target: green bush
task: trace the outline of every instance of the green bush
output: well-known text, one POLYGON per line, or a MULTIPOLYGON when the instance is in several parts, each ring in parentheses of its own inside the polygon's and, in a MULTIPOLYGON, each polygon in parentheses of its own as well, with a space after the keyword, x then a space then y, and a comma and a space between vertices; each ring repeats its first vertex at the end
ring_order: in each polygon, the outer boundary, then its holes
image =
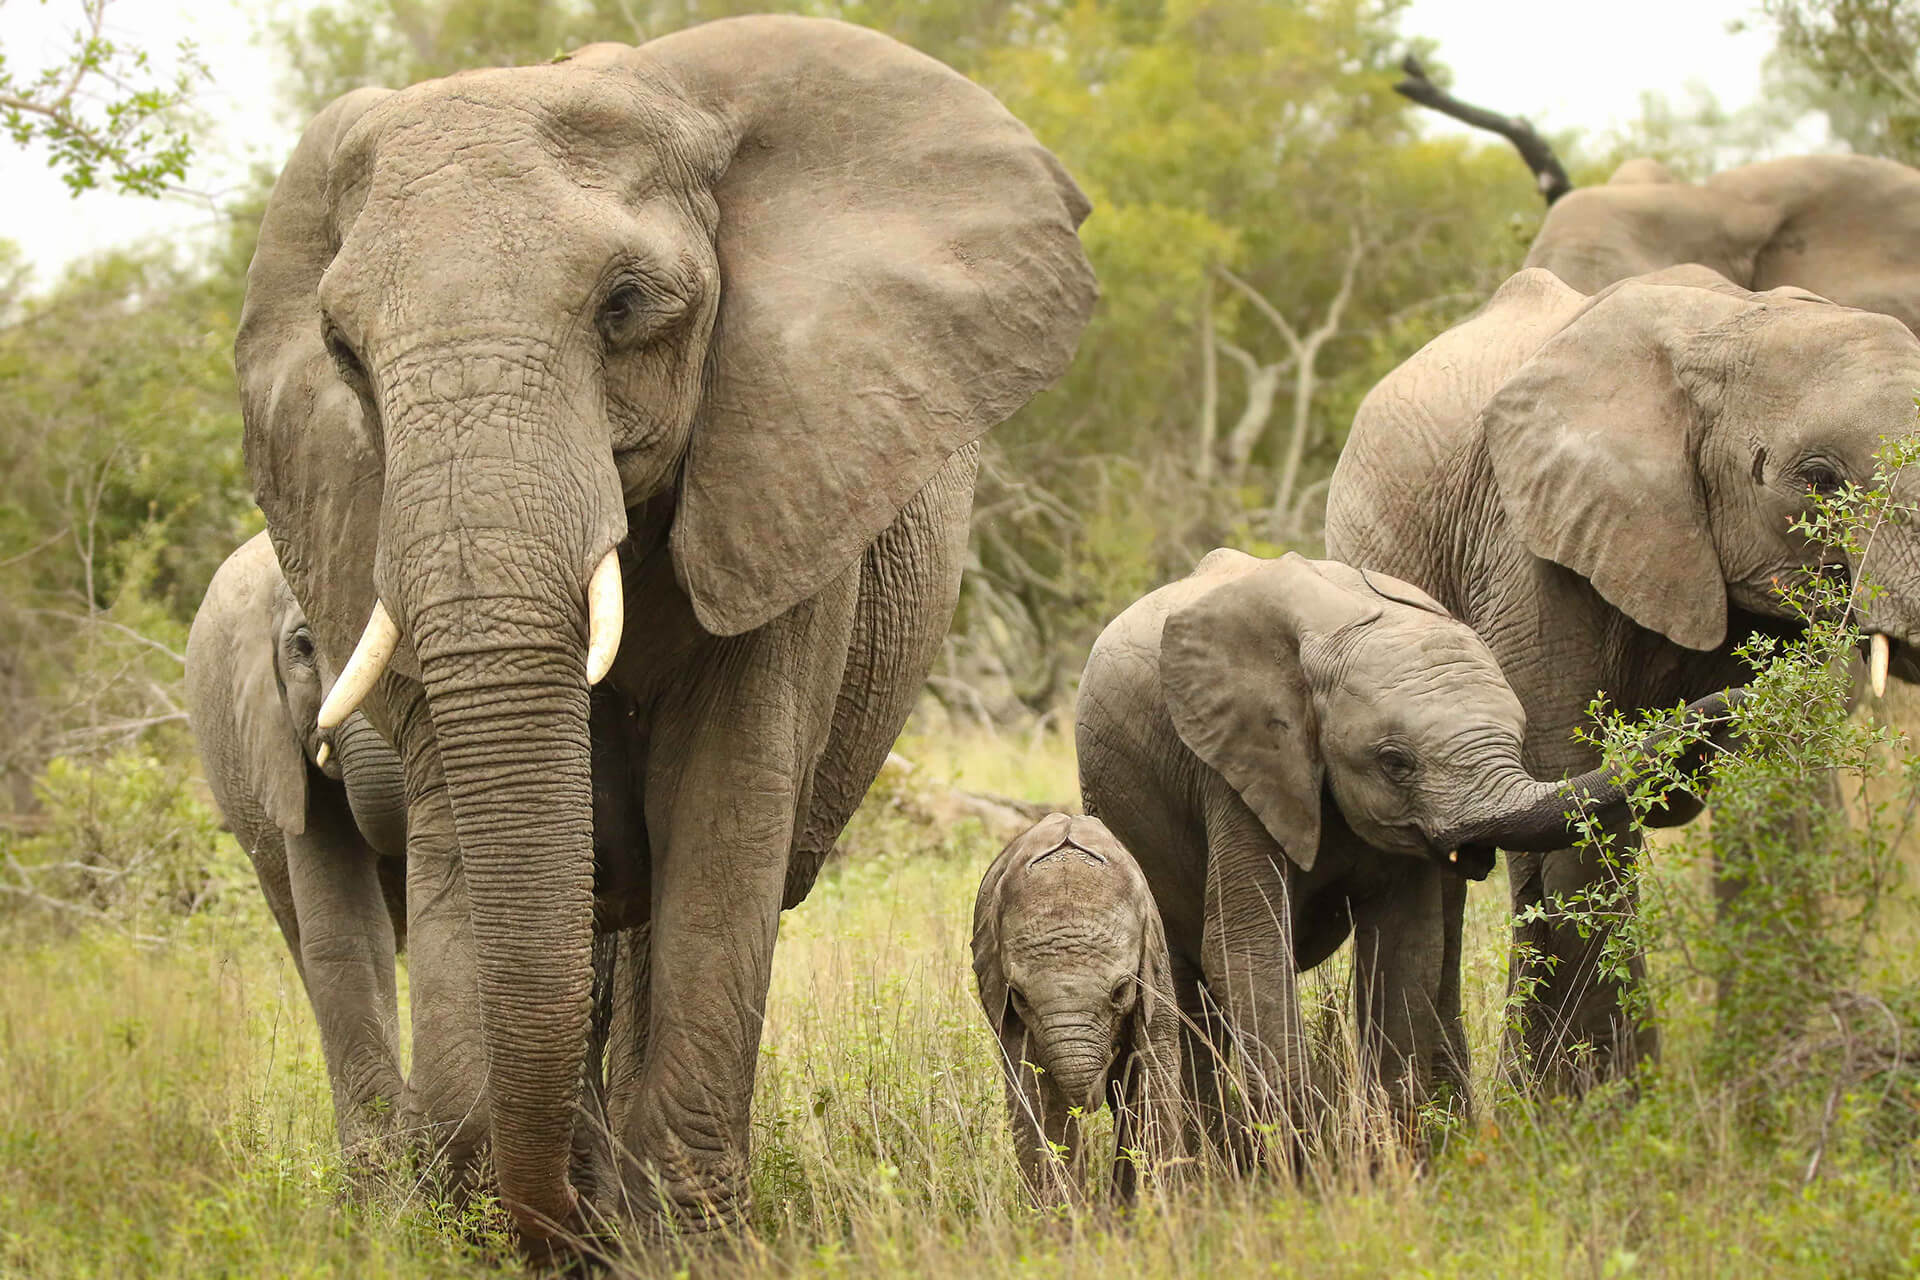
MULTIPOLYGON (((1811 1180, 1833 1142, 1913 1144, 1920 1041, 1920 993, 1903 938, 1917 918, 1900 854, 1920 806, 1920 758, 1904 734, 1853 706, 1856 691, 1848 660, 1863 645, 1857 617, 1876 597, 1869 552, 1877 531, 1912 517, 1889 497, 1891 475, 1920 459, 1920 438, 1886 446, 1874 484, 1814 498, 1814 512, 1797 527, 1812 542, 1842 552, 1864 572, 1813 574, 1777 587, 1803 625, 1794 636, 1755 635, 1738 651, 1754 672, 1733 719, 1733 747, 1721 744, 1711 766, 1712 817, 1638 851, 1590 826, 1585 843, 1610 872, 1599 884, 1529 910, 1571 921, 1589 936, 1604 933, 1600 976, 1627 989, 1631 1014, 1659 1019, 1671 1044, 1698 1048, 1685 1058, 1700 1085, 1725 1095, 1747 1130, 1800 1143, 1811 1180), (1648 957, 1650 981, 1632 984, 1627 969, 1635 954, 1648 957)), ((1631 717, 1596 707, 1601 727, 1591 736, 1614 768, 1639 771, 1633 808, 1641 825, 1661 794, 1684 781, 1678 761, 1708 737, 1673 709, 1631 717), (1645 737, 1657 729, 1667 734, 1652 763, 1638 761, 1645 737)))
POLYGON ((0 920, 12 924, 55 919, 71 924, 104 923, 132 930, 164 929, 168 923, 229 904, 237 891, 254 893, 250 868, 234 843, 222 836, 218 813, 195 793, 184 748, 171 755, 156 754, 149 748, 127 748, 91 762, 64 756, 52 760, 36 783, 37 821, 31 835, 0 835, 0 920))

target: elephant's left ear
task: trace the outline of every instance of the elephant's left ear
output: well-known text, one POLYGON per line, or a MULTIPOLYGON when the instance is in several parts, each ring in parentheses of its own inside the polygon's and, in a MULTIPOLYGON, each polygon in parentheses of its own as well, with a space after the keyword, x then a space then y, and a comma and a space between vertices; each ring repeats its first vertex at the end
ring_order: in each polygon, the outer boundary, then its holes
POLYGON ((1723 643, 1728 623, 1725 577, 1714 540, 1697 455, 1705 413, 1688 374, 1718 326, 1761 305, 1761 298, 1696 265, 1633 278, 1602 292, 1509 378, 1483 407, 1480 421, 1504 509, 1527 550, 1583 575, 1605 599, 1638 624, 1690 649, 1711 650, 1723 643))
POLYGON ((631 56, 637 70, 664 77, 733 135, 732 159, 716 187, 721 295, 704 401, 687 456, 672 541, 677 571, 703 627, 733 635, 765 624, 843 573, 953 454, 1014 413, 1067 369, 1098 292, 1076 232, 1090 206, 1056 159, 988 93, 942 64, 871 30, 825 20, 758 16, 714 22, 645 44, 631 56))
POLYGON ((285 710, 276 661, 277 626, 245 626, 238 635, 232 670, 234 728, 245 758, 250 787, 269 819, 286 834, 304 833, 308 798, 307 762, 304 749, 285 710))

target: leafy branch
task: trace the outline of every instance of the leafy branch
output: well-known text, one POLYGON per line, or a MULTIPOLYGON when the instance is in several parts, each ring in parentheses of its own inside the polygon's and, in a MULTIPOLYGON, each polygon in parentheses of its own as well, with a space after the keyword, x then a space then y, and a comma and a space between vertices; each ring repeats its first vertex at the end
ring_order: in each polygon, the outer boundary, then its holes
POLYGON ((189 40, 178 45, 179 69, 168 78, 153 66, 148 52, 116 41, 106 33, 105 13, 111 0, 80 0, 82 23, 65 58, 35 74, 17 71, 0 50, 0 124, 18 146, 44 145, 50 153, 49 163, 75 195, 101 185, 103 177, 124 194, 158 197, 184 178, 193 147, 185 130, 172 115, 208 73, 189 40))

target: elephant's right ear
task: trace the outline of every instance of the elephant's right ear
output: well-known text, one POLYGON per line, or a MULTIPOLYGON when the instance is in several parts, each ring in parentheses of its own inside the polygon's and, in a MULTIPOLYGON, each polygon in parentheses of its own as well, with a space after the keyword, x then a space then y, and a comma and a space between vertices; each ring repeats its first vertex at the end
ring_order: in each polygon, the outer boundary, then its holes
POLYGON ((1528 551, 1586 577, 1604 598, 1638 624, 1690 649, 1712 650, 1725 639, 1728 618, 1725 581, 1711 529, 1697 461, 1701 408, 1683 373, 1695 350, 1713 329, 1763 301, 1756 295, 1699 266, 1685 266, 1624 282, 1598 295, 1509 378, 1485 405, 1480 420, 1505 512, 1528 551))
POLYGON ((1295 864, 1309 870, 1318 856, 1323 769, 1316 712, 1300 654, 1301 624, 1334 588, 1303 557, 1291 554, 1230 578, 1168 617, 1161 639, 1161 675, 1173 724, 1182 740, 1200 760, 1225 778, 1295 864))
POLYGON ((235 730, 249 787, 272 823, 287 834, 301 834, 305 829, 308 794, 307 762, 301 742, 288 716, 282 694, 282 675, 278 660, 279 627, 275 607, 277 594, 286 590, 277 571, 269 577, 254 575, 247 583, 246 607, 235 611, 236 624, 233 635, 231 706, 235 730))
POLYGON ((244 422, 245 455, 256 498, 267 517, 279 562, 299 601, 328 601, 330 610, 309 609, 309 622, 323 652, 338 665, 350 654, 374 602, 373 575, 384 467, 364 422, 358 396, 341 382, 324 342, 317 286, 339 247, 331 211, 330 172, 335 150, 352 125, 391 91, 359 89, 334 101, 312 120, 278 179, 265 209, 247 283, 234 354, 244 422), (297 527, 307 535, 300 543, 288 536, 297 527))
POLYGON ((1006 847, 989 867, 982 880, 976 899, 971 946, 972 961, 981 1006, 996 1036, 1001 1034, 1008 1007, 1008 984, 1005 973, 999 925, 1001 888, 1012 860, 1014 849, 1021 841, 1017 839, 1006 847))

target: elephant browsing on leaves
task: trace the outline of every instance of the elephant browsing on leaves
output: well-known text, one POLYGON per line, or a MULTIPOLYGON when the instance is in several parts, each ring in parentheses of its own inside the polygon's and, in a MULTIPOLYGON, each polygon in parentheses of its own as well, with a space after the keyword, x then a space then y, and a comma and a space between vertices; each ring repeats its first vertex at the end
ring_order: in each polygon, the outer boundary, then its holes
MULTIPOLYGON (((1083 799, 1140 864, 1162 917, 1183 1032, 1188 1091, 1218 1145, 1243 1150, 1242 1134, 1221 1127, 1234 1093, 1251 1102, 1255 1124, 1282 1123, 1306 1137, 1318 1112, 1295 976, 1324 962, 1350 935, 1355 939, 1355 1001, 1363 1063, 1407 1118, 1441 1077, 1465 1096, 1466 1046, 1446 1012, 1459 1007, 1461 918, 1442 909, 1449 886, 1488 875, 1498 849, 1546 849, 1568 842, 1575 816, 1612 816, 1626 809, 1626 780, 1597 770, 1564 782, 1536 779, 1523 762, 1528 719, 1487 644, 1419 589, 1384 574, 1290 554, 1268 561, 1224 548, 1210 553, 1189 577, 1154 591, 1116 617, 1094 644, 1080 686, 1076 734, 1083 799), (1219 1076, 1222 1065, 1241 1078, 1232 1090, 1219 1076)), ((1699 803, 1676 796, 1666 820, 1690 818, 1699 803)))
POLYGON ((658 1206, 682 1230, 730 1226, 744 1211, 754 1069, 779 910, 800 900, 899 731, 956 604, 979 437, 1062 374, 1096 292, 1076 231, 1088 204, 1056 160, 982 88, 882 35, 833 21, 763 16, 713 22, 639 46, 594 45, 542 66, 471 72, 397 91, 356 90, 317 116, 279 179, 265 214, 236 347, 250 469, 275 547, 323 655, 344 665, 323 727, 359 702, 400 751, 406 774, 413 1050, 407 1109, 463 1169, 487 1141, 503 1199, 532 1252, 562 1248, 590 1219, 580 1193, 615 1217, 658 1206), (624 875, 639 887, 608 1063, 611 1179, 577 1186, 568 1169, 589 1030, 596 793, 610 787, 625 798, 624 875))
MULTIPOLYGON (((1871 574, 1884 593, 1856 607, 1881 669, 1909 681, 1920 675, 1920 529, 1887 524, 1873 538, 1870 563, 1795 531, 1815 495, 1873 481, 1880 441, 1913 431, 1920 342, 1900 321, 1785 287, 1756 293, 1696 264, 1629 278, 1587 296, 1544 268, 1525 269, 1505 283, 1482 311, 1435 339, 1377 385, 1362 404, 1328 490, 1327 548, 1342 560, 1418 584, 1484 639, 1526 710, 1525 763, 1544 777, 1592 768, 1597 754, 1577 737, 1596 692, 1627 713, 1680 702, 1745 680, 1747 666, 1733 651, 1757 631, 1783 637, 1801 625, 1780 592, 1818 573, 1871 574)), ((1508 862, 1513 905, 1532 918, 1517 927, 1510 979, 1525 994, 1514 1050, 1548 1085, 1565 1086, 1624 1070, 1655 1047, 1653 1028, 1623 1015, 1618 985, 1596 975, 1606 935, 1532 911, 1607 874, 1597 860, 1568 849, 1523 852, 1508 862)), ((1901 473, 1892 483, 1899 502, 1920 500, 1920 477, 1901 473)), ((1465 894, 1454 888, 1446 911, 1457 922, 1465 894)), ((1459 1018, 1456 992, 1440 1011, 1450 1024, 1459 1018)))
POLYGON ((1165 1178, 1184 1149, 1179 1056, 1179 1018, 1159 913, 1140 866, 1097 818, 1053 813, 1007 844, 982 877, 974 912, 972 955, 980 1002, 997 1039, 1018 1159, 1029 1191, 1041 1204, 1077 1201, 1083 1193, 1080 1119, 1110 1104, 1116 1117, 1112 1191, 1121 1202, 1134 1198, 1140 1157, 1151 1175, 1165 1178))
POLYGON ((1548 269, 1577 291, 1590 294, 1631 276, 1689 263, 1702 264, 1742 286, 1760 291, 1788 285, 1806 289, 1839 304, 1888 314, 1920 333, 1920 171, 1887 159, 1853 155, 1808 155, 1739 166, 1696 183, 1681 181, 1659 162, 1644 158, 1627 161, 1603 185, 1574 189, 1551 206, 1523 265, 1548 269))
POLYGON ((189 634, 185 669, 188 710, 209 786, 227 825, 248 856, 303 981, 318 1022, 342 1143, 350 1152, 384 1132, 386 1118, 401 1099, 394 958, 405 937, 404 879, 405 807, 399 759, 362 716, 353 715, 332 735, 322 736, 316 720, 328 684, 307 624, 263 532, 234 552, 214 575, 189 634))

